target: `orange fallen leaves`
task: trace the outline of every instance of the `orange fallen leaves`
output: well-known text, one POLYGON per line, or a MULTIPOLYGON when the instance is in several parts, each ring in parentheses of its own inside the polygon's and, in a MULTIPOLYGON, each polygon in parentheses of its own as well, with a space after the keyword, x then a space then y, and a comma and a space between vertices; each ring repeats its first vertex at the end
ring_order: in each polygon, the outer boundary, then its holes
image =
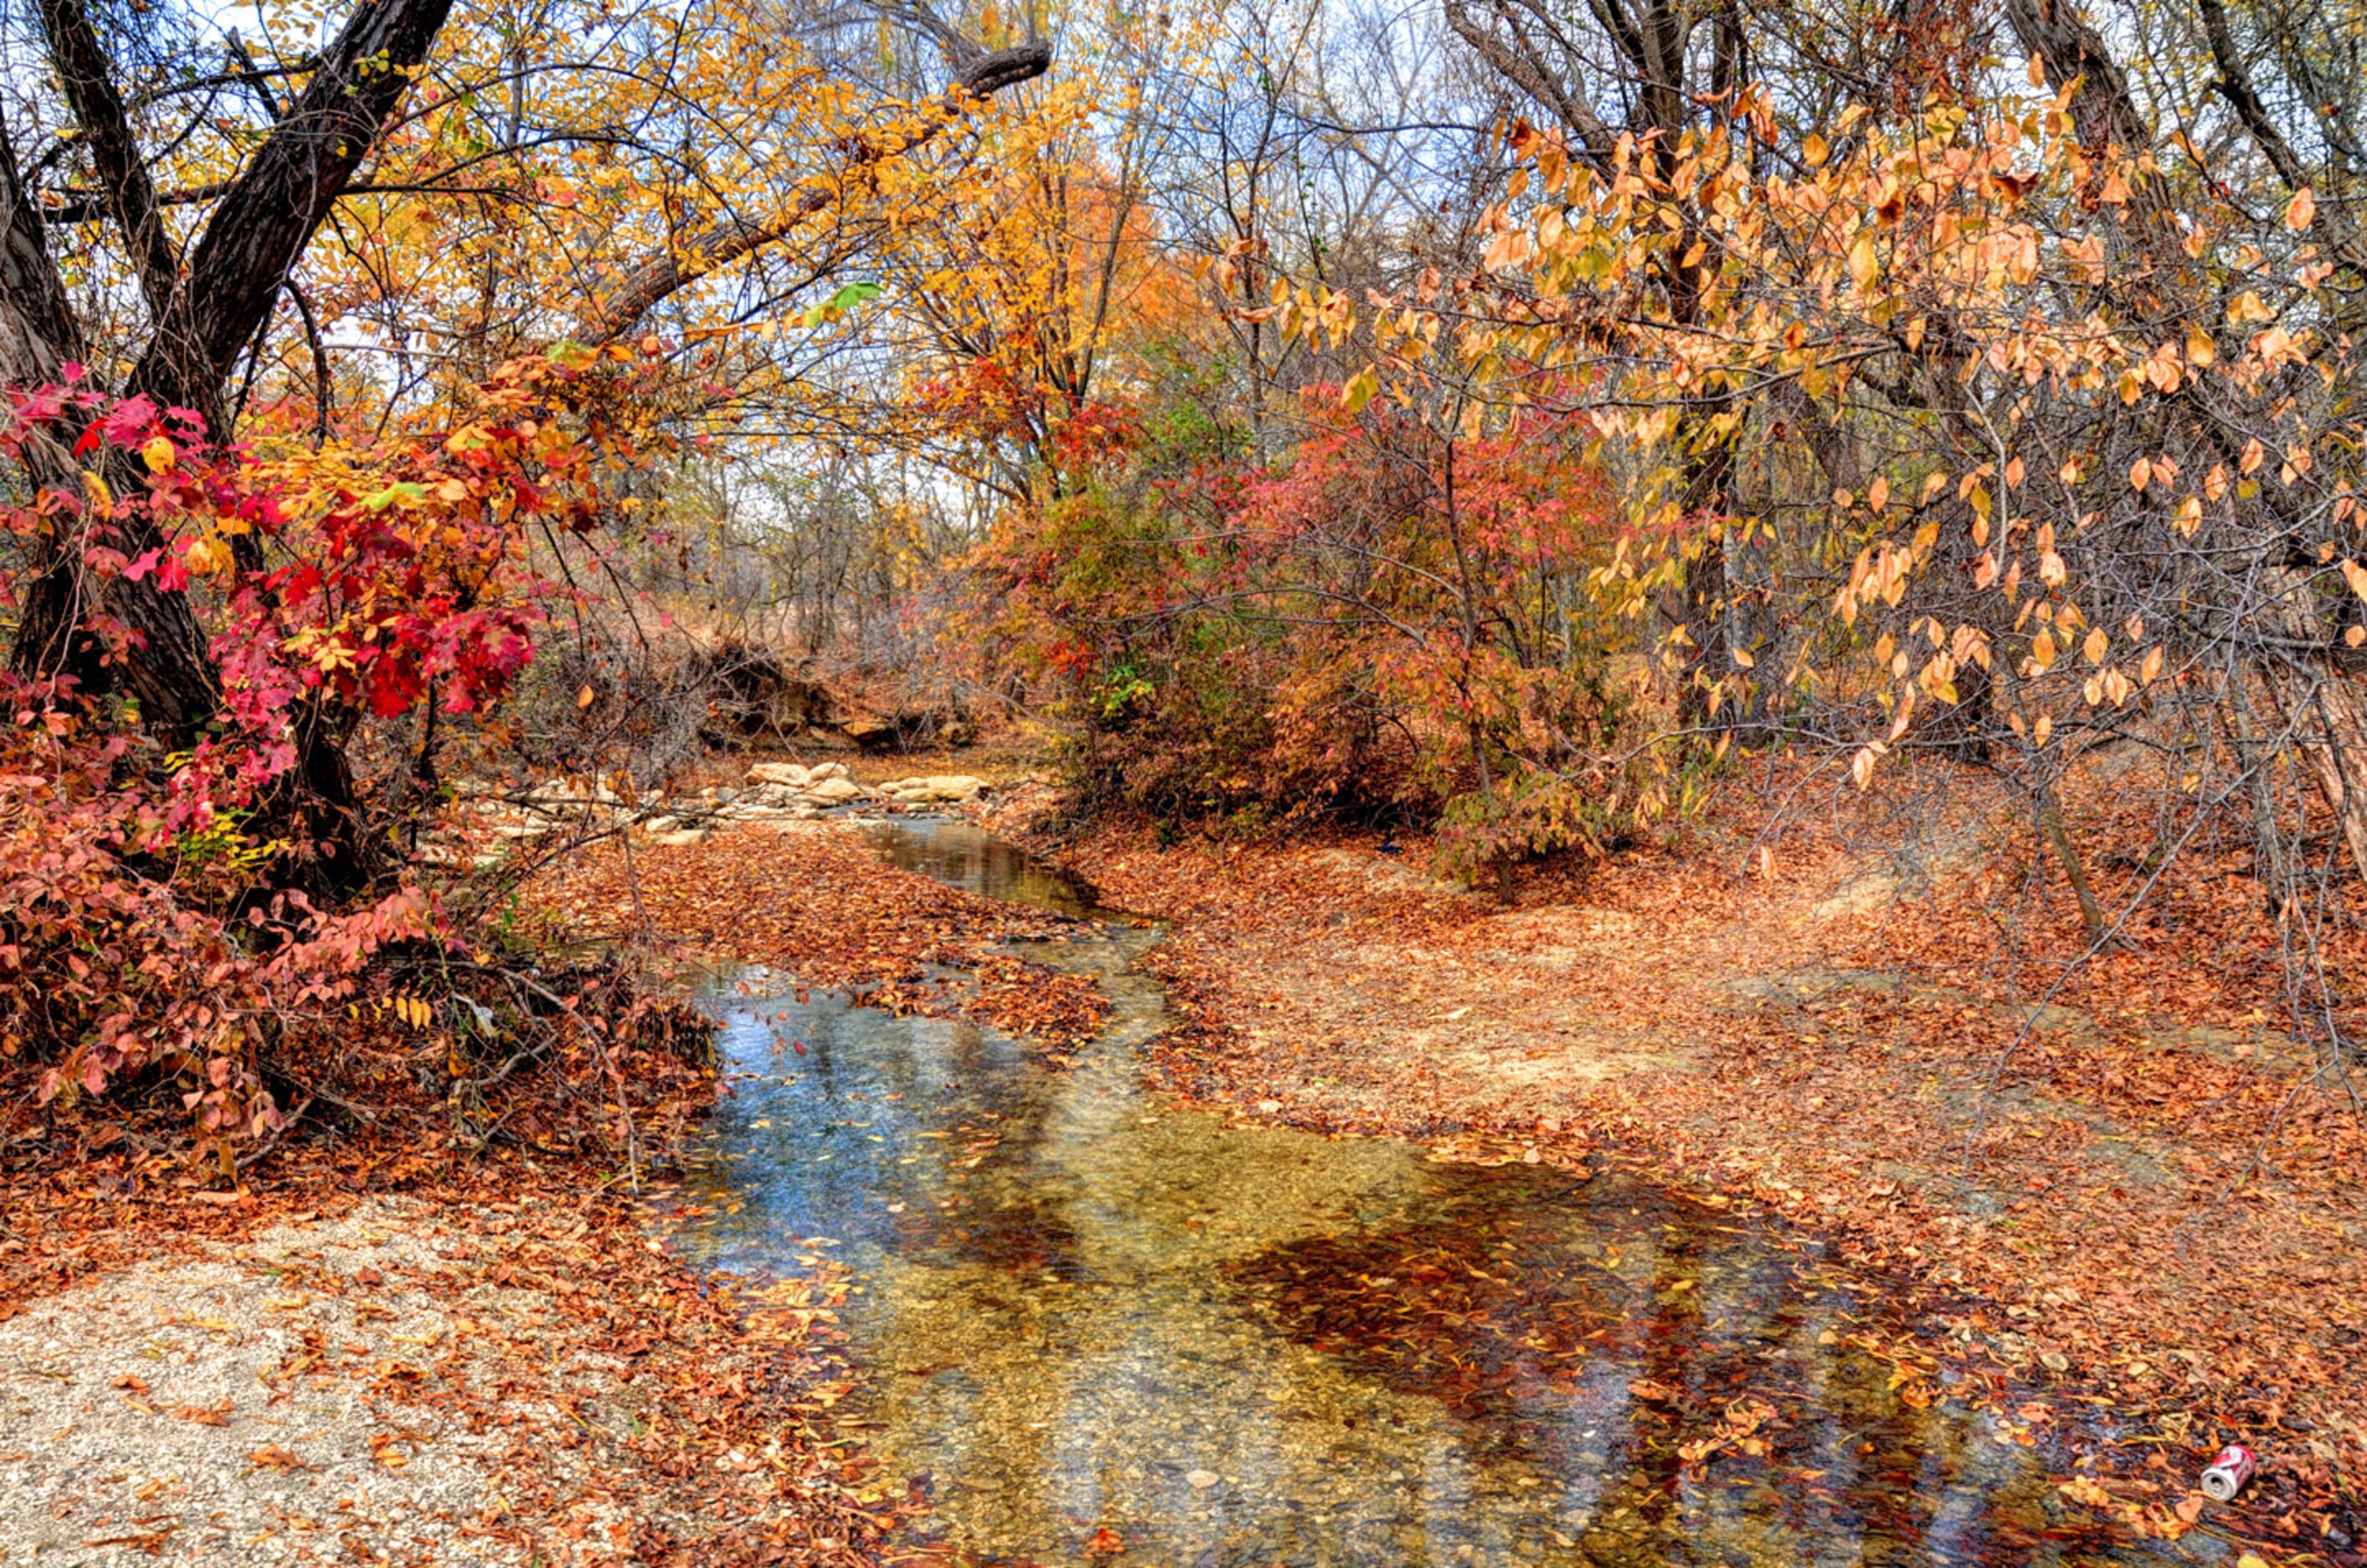
POLYGON ((612 847, 590 851, 559 872, 540 893, 546 912, 580 935, 606 935, 625 929, 704 955, 787 970, 802 984, 858 989, 865 1004, 896 1013, 965 1017, 1058 1048, 1071 1047, 1097 1032, 1108 1008, 1093 982, 995 949, 1001 942, 1058 938, 1075 927, 1060 917, 976 896, 886 864, 851 831, 724 832, 699 844, 629 856, 612 847))
MULTIPOLYGON (((2316 1531, 2304 1499, 2327 1499, 2367 1458, 2367 1326, 2346 1304, 2367 1299, 2367 1259, 2328 1243, 2350 1229, 2367 1171, 2367 1126, 2262 1041, 2280 1016, 2275 939, 2248 877, 2200 865, 2155 904, 2172 929, 2137 928, 2026 1035, 1992 964, 1993 886, 1945 881, 1920 902, 1820 909, 1849 867, 1835 840, 1787 831, 1784 880, 1729 877, 1762 825, 1748 804, 1728 802, 1700 831, 1734 851, 1622 858, 1583 879, 1549 869, 1501 903, 1423 879, 1420 844, 1387 858, 1355 836, 1281 846, 1155 845, 1149 834, 1106 825, 1074 847, 1072 864, 1114 903, 1174 922, 1150 960, 1175 994, 1179 1025, 1153 1047, 1161 1075, 1187 1096, 1274 1113, 1302 1125, 1421 1137, 1478 1151, 1536 1147, 1557 1163, 1614 1159, 1733 1212, 1769 1209, 1795 1219, 1841 1264, 1883 1280, 1897 1398, 1932 1402, 1940 1369, 1974 1364, 1980 1387, 2042 1389, 2053 1403, 2129 1410, 2114 1469, 2157 1455, 2182 1476, 2226 1436, 2273 1441, 2268 1497, 2282 1497, 2305 1541, 2316 1531)), ((2147 873, 2115 860, 2111 819, 2080 823, 2101 881, 2147 873)), ((2146 1529, 2182 1529, 2175 1508, 2152 1504, 2146 1529)), ((2022 996, 2044 993, 2052 975, 2021 978, 2022 996)))

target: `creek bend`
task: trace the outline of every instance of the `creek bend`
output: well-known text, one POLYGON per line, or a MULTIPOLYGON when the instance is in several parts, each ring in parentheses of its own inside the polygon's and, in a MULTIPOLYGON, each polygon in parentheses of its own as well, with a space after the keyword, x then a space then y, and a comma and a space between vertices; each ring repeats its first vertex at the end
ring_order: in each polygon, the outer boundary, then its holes
POLYGON ((1919 1409, 1890 1388, 1890 1366, 1846 1344, 1866 1305, 1822 1279, 1773 1234, 1614 1172, 1584 1180, 1549 1166, 1434 1165, 1412 1143, 1251 1124, 1175 1102, 1145 1085, 1139 1051, 1167 1021, 1161 988, 1134 963, 1156 935, 1093 905, 1091 896, 967 823, 909 821, 870 829, 893 862, 974 892, 1080 917, 1076 940, 1027 945, 1031 957, 1096 978, 1115 1007, 1108 1028, 1063 1071, 1040 1065, 1037 1049, 963 1022, 892 1016, 822 992, 801 1003, 786 977, 743 978, 707 992, 732 1085, 687 1176, 677 1245, 697 1263, 742 1276, 781 1275, 819 1246, 855 1272, 844 1325, 866 1379, 840 1410, 881 1463, 881 1485, 929 1498, 924 1537, 980 1565, 1104 1562, 1214 1568, 1240 1565, 2090 1563, 2214 1560, 2220 1543, 2192 1536, 2180 1548, 2113 1546, 2061 1506, 2043 1460, 1947 1400, 1919 1409), (1686 1445, 1717 1444, 1706 1463, 1686 1464, 1686 1445))

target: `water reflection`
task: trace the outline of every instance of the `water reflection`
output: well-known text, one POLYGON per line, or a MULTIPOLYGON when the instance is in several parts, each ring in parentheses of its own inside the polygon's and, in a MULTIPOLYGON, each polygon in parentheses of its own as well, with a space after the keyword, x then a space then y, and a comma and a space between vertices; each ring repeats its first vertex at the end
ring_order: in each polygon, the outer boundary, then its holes
MULTIPOLYGON (((1136 1049, 1161 1022, 1159 993, 1128 968, 1148 933, 1099 928, 1037 955, 1098 975, 1115 1002, 1114 1027, 1065 1074, 1040 1070, 1025 1045, 956 1022, 893 1017, 764 985, 714 996, 737 1082, 692 1187, 706 1210, 684 1239, 715 1266, 760 1274, 825 1237, 866 1282, 848 1311, 854 1349, 873 1373, 856 1413, 889 1476, 929 1493, 932 1528, 979 1562, 1072 1562, 1119 1541, 1127 1562, 1185 1565, 2100 1562, 2124 1559, 2058 1517, 2044 1466, 1962 1413, 1903 1403, 1881 1363, 1847 1347, 1854 1305, 1764 1234, 1612 1176, 1581 1182, 1546 1167, 1433 1166, 1410 1145, 1245 1125, 1175 1106, 1140 1088, 1136 1049)), ((899 825, 883 831, 897 859, 981 891, 1084 914, 1093 900, 970 829, 899 825)))

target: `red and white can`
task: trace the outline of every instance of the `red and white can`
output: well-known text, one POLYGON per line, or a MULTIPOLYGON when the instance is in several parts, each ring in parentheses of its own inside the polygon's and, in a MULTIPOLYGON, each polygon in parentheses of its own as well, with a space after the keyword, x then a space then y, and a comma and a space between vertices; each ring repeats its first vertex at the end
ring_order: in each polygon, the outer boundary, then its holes
POLYGON ((2249 1448, 2231 1443, 2223 1449, 2200 1478, 2200 1489, 2211 1499, 2223 1504, 2232 1501, 2257 1471, 2257 1458, 2249 1448))

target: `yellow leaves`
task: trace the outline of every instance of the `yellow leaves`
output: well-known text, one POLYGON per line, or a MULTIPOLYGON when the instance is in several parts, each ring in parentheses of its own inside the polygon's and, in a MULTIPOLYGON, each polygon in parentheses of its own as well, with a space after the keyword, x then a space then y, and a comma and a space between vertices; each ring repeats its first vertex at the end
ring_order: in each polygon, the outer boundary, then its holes
POLYGON ((2043 628, 2032 641, 2031 660, 2036 670, 2043 673, 2051 667, 2056 660, 2059 651, 2050 630, 2043 628))
POLYGON ((2091 285, 2103 282, 2106 273, 2104 243, 2101 235, 2090 234, 2079 239, 2064 241, 2060 247, 2072 280, 2077 283, 2091 285))
POLYGON ((2101 628, 2091 627, 2083 642, 2081 649, 2082 655, 2090 665, 2103 664, 2109 651, 2109 638, 2101 628))
POLYGON ((1535 247, 1528 233, 1524 230, 1513 229, 1496 234, 1482 250, 1482 265, 1490 271, 1501 273, 1514 270, 1525 265, 1535 254, 1535 247))
POLYGON ((2091 707, 2099 707, 2108 703, 2116 707, 2124 704, 2136 687, 2120 669, 2109 666, 2084 681, 2082 687, 2083 699, 2091 707))
POLYGON ((1886 476, 1877 476, 1868 489, 1867 503, 1870 509, 1879 513, 1886 507, 1889 496, 1889 485, 1886 476))
POLYGON ((2316 204, 2312 188, 2305 187, 2294 194, 2284 211, 2283 220, 2288 230, 2297 233, 2309 229, 2316 213, 2316 204))
POLYGON ((1351 415, 1360 413, 1379 391, 1379 377, 1376 367, 1368 365, 1346 382, 1340 398, 1341 406, 1351 415))
POLYGON ((2057 1490, 2070 1501, 2092 1508, 2102 1508, 2110 1506, 2112 1501, 2111 1494, 2090 1478, 2076 1477, 2072 1481, 2059 1484, 2057 1490))
POLYGON ((2140 664, 2140 682, 2145 685, 2152 685, 2159 676, 2163 667, 2165 655, 2162 648, 2157 645, 2146 651, 2140 664))
POLYGON ((83 471, 80 476, 87 503, 90 508, 102 514, 112 514, 114 498, 104 479, 94 472, 83 471))
POLYGON ((1847 258, 1848 270, 1852 282, 1861 292, 1872 292, 1880 271, 1872 230, 1862 231, 1851 245, 1847 258))
POLYGON ((2248 475, 2256 472, 2263 463, 2266 449, 2257 437, 2248 438, 2239 457, 2239 471, 2248 475))
POLYGON ((414 1029, 425 1029, 433 1020, 433 1008, 429 1001, 405 994, 380 999, 379 1008, 414 1029))
POLYGON ((2226 313, 2228 321, 2233 324, 2239 327, 2271 320, 2274 313, 2256 291, 2248 289, 2240 293, 2229 305, 2226 313))
POLYGON ((1959 694, 1953 681, 1957 666, 1951 655, 1943 652, 1930 660, 1919 673, 1918 681, 1921 689, 1935 699, 1954 704, 1959 700, 1959 694))
POLYGON ((1649 448, 1662 439, 1673 426, 1677 416, 1677 409, 1672 405, 1663 404, 1635 416, 1629 433, 1643 447, 1649 448))
POLYGON ((218 536, 210 534, 191 541, 183 551, 183 564, 194 575, 210 576, 229 566, 233 559, 229 546, 218 536))
POLYGON ((2208 332, 2199 323, 2189 326, 2186 340, 2186 356, 2190 363, 2197 368, 2208 367, 2214 362, 2216 356, 2215 344, 2208 332))
POLYGON ((2128 472, 2128 480, 2133 490, 2142 494, 2147 488, 2153 476, 2153 465, 2148 458, 2139 457, 2132 464, 2128 472))
POLYGON ((2203 516, 2203 506, 2201 499, 2197 495, 2190 494, 2180 502, 2172 517, 2173 528, 2183 537, 2191 538, 2199 528, 2203 516))
POLYGON ((2363 599, 2367 599, 2367 569, 2362 569, 2356 560, 2346 557, 2340 562, 2340 570, 2347 585, 2354 594, 2363 599))
POLYGON ((177 459, 177 452, 172 441, 161 434, 150 438, 141 449, 143 462, 152 473, 163 473, 172 469, 177 459))

